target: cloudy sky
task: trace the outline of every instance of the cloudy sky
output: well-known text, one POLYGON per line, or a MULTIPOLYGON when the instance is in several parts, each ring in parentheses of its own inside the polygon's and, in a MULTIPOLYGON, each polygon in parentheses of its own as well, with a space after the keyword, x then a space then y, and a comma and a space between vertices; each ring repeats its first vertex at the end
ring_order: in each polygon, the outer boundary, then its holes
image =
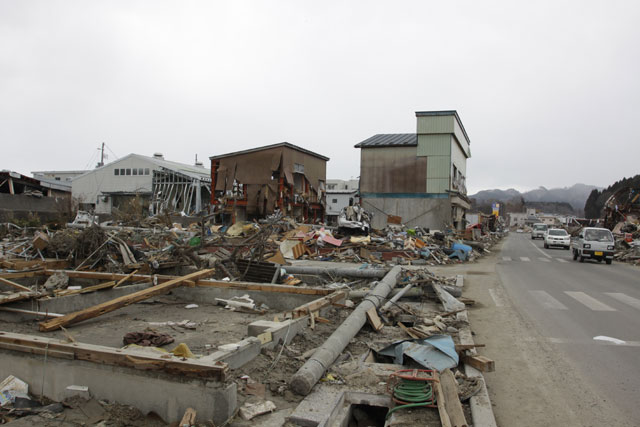
POLYGON ((359 151, 352 146, 374 134, 416 132, 415 111, 457 109, 472 142, 467 181, 470 193, 489 188, 565 187, 578 182, 605 186, 620 178, 640 173, 640 146, 636 127, 640 117, 640 1, 302 1, 60 1, 0 0, 0 167, 27 174, 35 170, 81 169, 95 167, 97 147, 105 141, 110 161, 132 152, 149 155, 159 150, 170 160, 192 163, 195 156, 206 161, 212 155, 286 141, 330 157, 328 178, 347 178, 359 176, 359 151))

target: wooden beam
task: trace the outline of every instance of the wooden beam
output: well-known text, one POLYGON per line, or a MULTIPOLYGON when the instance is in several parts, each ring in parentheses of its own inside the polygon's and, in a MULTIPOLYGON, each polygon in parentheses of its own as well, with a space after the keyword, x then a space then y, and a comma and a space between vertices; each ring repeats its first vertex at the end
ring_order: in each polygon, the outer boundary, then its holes
POLYGON ((72 295, 92 292, 103 289, 112 287, 117 283, 114 281, 108 281, 110 282, 105 282, 97 285, 91 286, 86 287, 81 289, 67 289, 56 291, 54 291, 56 296, 67 296, 72 295))
POLYGON ((442 427, 452 427, 450 419, 445 406, 445 397, 441 385, 440 379, 437 371, 434 371, 435 380, 433 385, 436 396, 436 401, 441 423, 442 427))
POLYGON ((182 286, 185 281, 200 278, 211 274, 214 272, 213 268, 192 273, 188 275, 173 279, 162 284, 155 286, 99 304, 77 312, 71 313, 59 318, 53 319, 48 321, 40 322, 40 330, 46 332, 55 330, 63 326, 71 325, 85 320, 90 319, 149 298, 155 296, 164 294, 177 287, 182 286))
POLYGON ((450 420, 452 427, 467 427, 468 425, 464 415, 463 409, 459 399, 457 382, 453 374, 449 369, 445 369, 440 375, 440 383, 443 394, 445 408, 450 420))
POLYGON ((335 291, 333 293, 300 306, 292 310, 291 313, 292 317, 295 318, 301 317, 307 315, 312 312, 316 312, 322 308, 332 305, 337 301, 344 299, 348 296, 346 291, 335 291))
POLYGON ((415 339, 419 339, 420 337, 414 332, 409 328, 406 326, 401 322, 397 322, 397 325, 402 329, 410 336, 415 339))
MULTIPOLYGON (((308 295, 328 295, 333 293, 334 289, 318 288, 300 288, 293 286, 270 284, 265 284, 250 282, 231 282, 206 279, 193 281, 195 286, 206 287, 233 288, 233 289, 252 290, 277 293, 286 293, 308 295)), ((60 270, 45 270, 45 275, 52 275, 58 272, 66 273, 69 278, 79 278, 117 281, 126 278, 127 274, 109 273, 82 271, 60 270)), ((158 275, 149 275, 135 274, 127 280, 138 281, 144 280, 151 281, 157 279, 158 284, 175 279, 178 276, 158 275)))
POLYGON ((31 292, 31 289, 27 287, 23 286, 12 281, 4 278, 0 278, 0 283, 2 283, 10 286, 21 291, 30 292, 31 292))
POLYGON ((130 273, 126 276, 118 281, 113 287, 114 289, 118 287, 121 284, 127 281, 128 280, 138 272, 138 270, 134 270, 134 271, 130 273))
POLYGON ((228 364, 221 362, 203 362, 197 359, 190 359, 182 360, 166 354, 141 353, 130 349, 122 349, 83 343, 69 343, 61 340, 45 338, 7 332, 0 332, 0 347, 9 350, 35 354, 46 354, 50 357, 59 357, 69 359, 82 360, 95 363, 127 367, 142 370, 149 370, 162 371, 176 375, 225 381, 228 373, 228 364))
POLYGON ((0 295, 0 305, 21 300, 34 298, 40 296, 40 294, 33 292, 18 292, 7 295, 0 295))
POLYGON ((0 274, 0 278, 9 279, 25 278, 32 277, 40 276, 44 275, 44 269, 43 269, 38 270, 25 272, 5 273, 0 274))
POLYGON ((463 363, 469 365, 482 372, 495 372, 495 363, 493 360, 483 356, 477 355, 463 355, 462 358, 463 363))
POLYGON ((455 344, 455 348, 458 353, 463 352, 461 351, 469 350, 481 347, 485 347, 487 345, 483 344, 455 344))

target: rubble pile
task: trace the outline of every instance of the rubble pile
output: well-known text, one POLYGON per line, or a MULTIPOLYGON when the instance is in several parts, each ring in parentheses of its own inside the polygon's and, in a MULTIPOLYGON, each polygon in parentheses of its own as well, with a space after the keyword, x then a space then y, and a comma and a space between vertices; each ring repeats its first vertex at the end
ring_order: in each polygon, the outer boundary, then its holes
POLYGON ((629 217, 626 221, 618 223, 613 231, 616 241, 615 247, 616 251, 613 258, 617 261, 628 262, 636 264, 640 264, 640 226, 637 219, 629 217))

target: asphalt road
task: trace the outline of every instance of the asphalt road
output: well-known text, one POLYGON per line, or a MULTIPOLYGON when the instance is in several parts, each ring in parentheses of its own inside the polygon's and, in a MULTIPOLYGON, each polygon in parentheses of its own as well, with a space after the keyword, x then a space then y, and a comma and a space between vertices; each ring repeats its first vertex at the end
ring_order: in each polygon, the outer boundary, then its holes
MULTIPOLYGON (((509 297, 543 337, 562 353, 577 371, 595 385, 602 399, 618 407, 620 411, 640 424, 640 269, 615 262, 611 265, 590 261, 581 262, 573 261, 569 250, 559 249, 544 249, 542 240, 531 240, 530 234, 510 233, 503 245, 496 271, 509 297)), ((507 303, 504 296, 498 293, 491 293, 493 303, 499 307, 507 303)))

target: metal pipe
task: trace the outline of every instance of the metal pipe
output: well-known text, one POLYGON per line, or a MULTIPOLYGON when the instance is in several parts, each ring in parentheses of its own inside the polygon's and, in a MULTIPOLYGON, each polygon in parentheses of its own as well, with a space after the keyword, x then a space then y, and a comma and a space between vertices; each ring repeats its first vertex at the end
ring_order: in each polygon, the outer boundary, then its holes
POLYGON ((371 292, 354 310, 349 316, 301 368, 296 373, 293 377, 290 384, 292 391, 302 395, 307 395, 324 373, 344 350, 351 340, 360 330, 367 320, 366 312, 372 308, 378 308, 383 301, 395 286, 401 271, 401 266, 395 266, 377 285, 371 292))
POLYGON ((381 309, 382 312, 389 310, 393 304, 397 302, 408 291, 412 288, 414 284, 408 284, 401 290, 392 297, 381 309))

